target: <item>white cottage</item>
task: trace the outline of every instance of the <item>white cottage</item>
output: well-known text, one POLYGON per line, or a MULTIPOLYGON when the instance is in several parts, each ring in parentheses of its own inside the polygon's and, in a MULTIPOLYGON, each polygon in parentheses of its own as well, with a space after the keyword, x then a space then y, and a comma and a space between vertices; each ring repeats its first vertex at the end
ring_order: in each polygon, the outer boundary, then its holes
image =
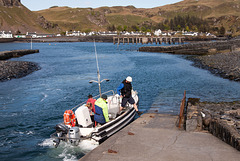
POLYGON ((159 29, 157 30, 155 30, 154 35, 156 36, 160 36, 162 33, 163 32, 159 29))
POLYGON ((35 32, 31 33, 27 32, 26 35, 27 36, 29 36, 33 38, 37 38, 37 33, 35 32))
POLYGON ((0 31, 0 38, 13 38, 13 36, 10 30, 9 32, 4 31, 0 31))

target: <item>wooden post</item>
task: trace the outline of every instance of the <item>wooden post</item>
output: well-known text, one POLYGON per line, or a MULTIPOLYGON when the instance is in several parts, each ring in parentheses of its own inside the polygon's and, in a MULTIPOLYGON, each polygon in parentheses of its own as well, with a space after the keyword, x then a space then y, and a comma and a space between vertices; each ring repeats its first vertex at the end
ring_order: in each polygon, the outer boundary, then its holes
POLYGON ((186 91, 184 91, 184 96, 181 102, 180 108, 179 119, 179 126, 177 127, 181 128, 182 121, 183 117, 184 107, 185 109, 186 95, 186 91))
POLYGON ((170 36, 169 39, 168 43, 171 44, 172 42, 170 41, 172 41, 170 36))
POLYGON ((159 44, 162 44, 162 37, 160 37, 159 40, 159 44))

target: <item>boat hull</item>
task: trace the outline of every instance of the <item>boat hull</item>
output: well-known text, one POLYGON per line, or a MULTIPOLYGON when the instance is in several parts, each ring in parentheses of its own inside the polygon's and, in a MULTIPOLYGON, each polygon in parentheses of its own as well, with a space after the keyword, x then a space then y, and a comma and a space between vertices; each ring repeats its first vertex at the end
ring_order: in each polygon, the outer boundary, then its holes
POLYGON ((103 126, 96 129, 97 131, 92 133, 92 139, 93 139, 101 144, 104 141, 115 133, 117 132, 133 121, 134 117, 136 113, 135 109, 134 108, 127 110, 125 113, 115 119, 104 125, 103 126))
MULTIPOLYGON (((66 125, 63 123, 56 125, 56 132, 50 136, 54 139, 55 147, 57 147, 61 141, 68 142, 76 146, 82 140, 86 140, 86 139, 94 141, 96 144, 100 144, 133 121, 136 114, 136 111, 132 105, 128 103, 125 110, 120 113, 122 114, 118 116, 119 108, 121 105, 121 100, 119 96, 115 95, 112 95, 108 97, 108 107, 109 117, 110 121, 100 126, 94 126, 94 122, 91 121, 90 117, 89 110, 86 106, 86 104, 81 104, 80 106, 76 106, 77 110, 75 112, 77 123, 77 125, 73 127, 72 126, 68 124, 66 125)), ((132 95, 133 93, 132 98, 133 97, 136 103, 138 103, 138 99, 137 92, 133 90, 132 95)))

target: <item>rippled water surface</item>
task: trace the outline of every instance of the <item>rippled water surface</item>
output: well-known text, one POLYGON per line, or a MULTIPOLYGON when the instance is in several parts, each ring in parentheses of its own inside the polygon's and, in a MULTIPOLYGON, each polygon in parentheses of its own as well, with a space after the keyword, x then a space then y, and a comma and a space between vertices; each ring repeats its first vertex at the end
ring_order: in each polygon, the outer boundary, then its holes
MULTIPOLYGON (((93 43, 34 43, 33 48, 40 49, 40 53, 33 54, 18 58, 10 59, 13 61, 29 61, 38 63, 41 69, 23 78, 0 83, 0 115, 1 119, 0 130, 0 160, 77 160, 96 146, 88 142, 83 142, 78 148, 63 144, 56 150, 52 145, 52 141, 49 136, 54 130, 54 126, 58 123, 63 121, 63 114, 66 109, 69 109, 86 100, 88 94, 98 95, 98 88, 97 84, 89 84, 88 81, 92 79, 97 79, 96 67, 93 43)), ((102 90, 105 91, 113 89, 115 90, 122 80, 129 75, 133 77, 133 88, 138 91, 140 100, 139 107, 141 111, 154 111, 158 110, 161 113, 167 113, 178 114, 179 109, 184 90, 187 90, 187 97, 197 97, 204 101, 230 101, 239 100, 240 96, 240 83, 234 82, 211 75, 210 72, 191 66, 191 62, 178 55, 137 52, 137 45, 120 45, 119 47, 110 43, 96 43, 97 47, 101 77, 110 79, 111 81, 102 83, 102 90)), ((27 49, 31 47, 29 43, 5 43, 0 45, 0 51, 19 49, 27 49)))

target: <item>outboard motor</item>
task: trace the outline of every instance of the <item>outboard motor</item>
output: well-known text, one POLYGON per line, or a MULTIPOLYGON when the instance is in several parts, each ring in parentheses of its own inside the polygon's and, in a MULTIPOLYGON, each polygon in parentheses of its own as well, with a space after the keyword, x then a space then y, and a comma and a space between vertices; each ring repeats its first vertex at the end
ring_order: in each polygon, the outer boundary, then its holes
POLYGON ((58 124, 55 126, 55 128, 57 133, 63 132, 62 133, 63 135, 68 133, 69 128, 64 124, 62 123, 58 124))
POLYGON ((71 129, 70 127, 69 134, 69 141, 72 145, 77 146, 79 144, 80 140, 80 132, 78 127, 72 127, 71 129))
MULTIPOLYGON (((69 128, 64 124, 62 123, 58 124, 55 126, 55 127, 57 135, 57 137, 65 137, 68 133, 69 128)), ((53 143, 54 141, 55 148, 57 148, 60 143, 61 140, 66 140, 64 139, 54 138, 53 143)))

